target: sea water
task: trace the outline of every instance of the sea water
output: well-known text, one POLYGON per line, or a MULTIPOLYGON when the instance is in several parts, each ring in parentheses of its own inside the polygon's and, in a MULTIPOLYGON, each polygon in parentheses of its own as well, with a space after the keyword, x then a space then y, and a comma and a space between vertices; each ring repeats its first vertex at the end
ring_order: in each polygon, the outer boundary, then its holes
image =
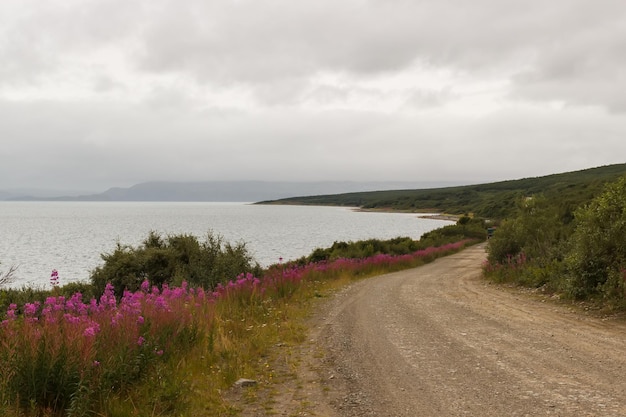
POLYGON ((223 237, 224 241, 232 243, 243 242, 256 261, 264 266, 309 255, 314 249, 330 247, 335 241, 354 241, 372 238, 385 239, 403 236, 419 239, 423 233, 452 223, 445 221, 421 218, 418 214, 367 212, 338 207, 257 205, 242 203, 135 202, 134 202, 0 202, 0 273, 15 265, 17 269, 12 287, 24 286, 47 287, 52 269, 59 271, 60 283, 88 280, 92 270, 103 263, 101 254, 113 252, 117 244, 137 246, 153 231, 165 236, 176 234, 191 234, 203 242, 209 232, 223 237))

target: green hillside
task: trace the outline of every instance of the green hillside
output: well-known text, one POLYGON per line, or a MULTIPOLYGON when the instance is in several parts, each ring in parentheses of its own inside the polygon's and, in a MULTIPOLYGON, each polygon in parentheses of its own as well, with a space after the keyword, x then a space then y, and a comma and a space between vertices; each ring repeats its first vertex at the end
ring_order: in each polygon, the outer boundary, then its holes
POLYGON ((506 218, 513 214, 520 199, 540 194, 548 199, 557 201, 562 218, 571 216, 574 209, 582 203, 590 200, 601 192, 604 184, 613 181, 626 174, 626 164, 616 164, 583 170, 537 177, 483 184, 431 189, 378 191, 290 198, 263 202, 257 204, 329 205, 360 207, 366 209, 386 209, 417 212, 424 211, 444 212, 452 214, 472 213, 477 216, 495 219, 506 218))

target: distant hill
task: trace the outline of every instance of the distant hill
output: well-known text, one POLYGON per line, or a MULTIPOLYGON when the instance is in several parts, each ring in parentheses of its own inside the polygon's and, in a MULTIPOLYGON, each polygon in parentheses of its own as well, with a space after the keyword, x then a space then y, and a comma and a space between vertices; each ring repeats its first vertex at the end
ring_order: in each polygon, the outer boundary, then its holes
POLYGON ((211 181, 207 182, 150 182, 142 183, 126 188, 112 188, 102 193, 76 196, 43 197, 39 196, 17 196, 13 193, 7 195, 5 199, 24 201, 176 201, 201 202, 252 202, 273 199, 278 199, 300 195, 334 194, 338 193, 401 189, 411 187, 431 188, 444 186, 446 183, 412 182, 286 182, 252 181, 211 181))
POLYGON ((563 217, 572 216, 573 209, 590 200, 601 191, 604 184, 626 174, 626 164, 617 164, 577 171, 538 177, 482 184, 428 189, 413 189, 366 192, 358 192, 330 195, 321 195, 289 198, 271 201, 263 201, 258 204, 330 205, 360 207, 367 209, 385 209, 420 212, 429 211, 457 214, 471 213, 485 218, 500 219, 510 216, 521 198, 541 194, 548 198, 556 199, 563 217))
POLYGON ((33 198, 31 197, 23 197, 26 196, 35 196, 42 199, 55 197, 60 195, 75 196, 87 193, 84 191, 66 190, 62 191, 49 189, 30 189, 24 188, 22 189, 18 189, 0 190, 0 201, 12 200, 28 198, 33 198))

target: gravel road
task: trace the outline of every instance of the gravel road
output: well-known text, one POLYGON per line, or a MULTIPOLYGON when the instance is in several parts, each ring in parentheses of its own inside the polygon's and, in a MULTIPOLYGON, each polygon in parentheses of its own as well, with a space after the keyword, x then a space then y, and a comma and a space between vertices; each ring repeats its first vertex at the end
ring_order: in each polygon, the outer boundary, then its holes
POLYGON ((361 281, 343 290, 326 303, 317 317, 303 359, 304 387, 300 387, 298 398, 310 405, 299 415, 342 416, 626 416, 626 323, 620 319, 599 318, 561 304, 515 290, 488 284, 480 278, 480 265, 485 256, 484 245, 479 245, 421 267, 361 281), (318 378, 311 377, 313 370, 318 378))

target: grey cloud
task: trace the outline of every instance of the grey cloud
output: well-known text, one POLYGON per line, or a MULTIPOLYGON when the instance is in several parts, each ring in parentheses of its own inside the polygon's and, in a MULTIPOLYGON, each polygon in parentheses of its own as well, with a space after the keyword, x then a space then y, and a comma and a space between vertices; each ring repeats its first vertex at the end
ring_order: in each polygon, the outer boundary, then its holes
POLYGON ((337 2, 328 0, 321 0, 316 2, 273 1, 228 3, 218 7, 201 7, 188 1, 186 9, 174 2, 167 4, 167 15, 155 16, 155 24, 148 26, 143 64, 145 69, 168 71, 184 70, 193 72, 200 80, 220 80, 224 82, 263 82, 288 76, 308 76, 320 71, 347 71, 364 74, 399 70, 413 62, 421 54, 429 52, 424 48, 438 39, 429 39, 428 28, 434 26, 432 21, 425 28, 423 24, 437 17, 410 2, 352 1, 337 2))
POLYGON ((321 85, 314 88, 305 95, 304 100, 308 100, 325 105, 331 104, 337 102, 342 102, 346 100, 350 95, 350 91, 348 88, 329 85, 321 85))
POLYGON ((254 91, 256 98, 266 105, 272 106, 275 105, 296 105, 303 100, 303 95, 309 84, 307 81, 301 78, 286 77, 281 80, 276 80, 258 85, 254 91))
POLYGON ((368 112, 338 111, 313 113, 281 108, 253 114, 207 110, 195 112, 183 107, 156 111, 150 106, 105 102, 98 104, 70 103, 50 105, 46 104, 0 102, 0 136, 8 143, 1 151, 4 163, 0 167, 0 188, 11 188, 17 184, 47 186, 54 188, 83 188, 125 186, 148 180, 211 180, 219 179, 318 180, 354 179, 365 180, 471 180, 503 179, 552 173, 618 162, 626 152, 624 122, 618 115, 578 112, 575 119, 567 112, 524 111, 515 108, 498 112, 487 118, 426 118, 368 112))
POLYGON ((73 57, 119 47, 126 65, 140 73, 171 74, 193 78, 200 83, 219 86, 248 85, 260 101, 273 104, 297 102, 307 87, 307 80, 321 72, 342 72, 365 76, 398 72, 417 62, 427 66, 463 72, 513 75, 513 97, 536 100, 563 100, 577 105, 591 102, 618 112, 625 106, 619 92, 624 90, 625 28, 626 9, 620 0, 608 0, 593 3, 586 0, 552 1, 477 0, 473 2, 454 0, 397 1, 375 0, 344 0, 293 1, 287 0, 245 1, 156 0, 152 1, 89 0, 65 8, 48 2, 13 20, 9 15, 1 19, 0 58, 5 63, 0 70, 4 82, 19 80, 36 81, 39 74, 62 70, 73 62, 73 57))
POLYGON ((539 175, 623 161, 626 151, 624 113, 626 50, 625 8, 620 1, 557 0, 552 2, 499 0, 367 0, 267 1, 81 0, 68 5, 30 0, 10 0, 21 12, 16 14, 0 2, 0 157, 0 186, 73 184, 77 188, 124 186, 147 180, 265 179, 322 180, 340 179, 483 180, 539 175), (485 85, 499 91, 482 111, 475 112, 462 100, 485 85), (449 81, 429 85, 418 78, 429 71, 450 74, 449 81), (59 79, 69 91, 45 90, 59 79), (110 69, 105 62, 89 62, 94 56, 115 61, 110 69), (19 86, 34 85, 22 95, 19 86), (80 82, 78 93, 71 89, 80 82))
POLYGON ((366 74, 400 70, 417 60, 438 65, 492 66, 544 36, 540 31, 557 23, 558 9, 546 7, 554 11, 553 16, 537 20, 537 14, 544 15, 544 2, 525 3, 484 0, 470 3, 459 1, 366 1, 348 0, 340 2, 325 0, 314 2, 276 1, 223 3, 217 8, 215 3, 187 2, 163 2, 163 8, 146 30, 144 64, 146 69, 165 70, 185 69, 194 72, 201 79, 214 77, 227 81, 259 81, 287 75, 308 75, 322 69, 366 74))
POLYGON ((611 111, 626 111, 626 99, 621 92, 626 90, 626 30, 621 30, 620 43, 605 38, 614 36, 615 33, 607 32, 593 39, 572 40, 544 51, 535 68, 517 77, 515 87, 512 94, 532 99, 550 101, 562 101, 567 104, 580 105, 595 105, 607 107, 611 111))
POLYGON ((111 47, 116 47, 125 42, 130 42, 140 26, 137 19, 142 15, 140 2, 129 2, 121 0, 91 0, 70 5, 65 5, 58 2, 34 2, 29 6, 29 1, 16 2, 17 7, 0 16, 0 60, 4 63, 0 67, 0 83, 11 84, 17 83, 25 85, 41 83, 42 79, 52 74, 65 71, 80 61, 79 57, 111 47))
MULTIPOLYGON (((398 2, 378 1, 319 1, 315 2, 272 1, 231 3, 204 7, 199 3, 164 2, 163 11, 146 30, 142 68, 149 71, 182 71, 191 73, 202 82, 263 84, 276 85, 285 79, 306 78, 322 71, 337 71, 363 75, 400 71, 416 62, 435 67, 453 68, 457 71, 516 74, 526 67, 525 74, 514 78, 515 95, 540 100, 565 99, 577 104, 589 100, 617 109, 623 104, 618 94, 605 87, 614 82, 623 83, 623 23, 626 11, 618 0, 592 4, 583 0, 547 3, 538 1, 524 2, 483 0, 475 2, 449 1, 398 2), (548 81, 556 75, 565 79, 555 84, 548 81), (595 79, 603 79, 604 86, 591 83, 595 79)), ((292 99, 300 92, 295 90, 286 100, 292 99)))
POLYGON ((109 76, 103 75, 96 75, 92 81, 93 91, 101 93, 113 92, 119 90, 125 90, 125 85, 109 76))
POLYGON ((536 46, 536 56, 530 69, 518 74, 514 79, 514 88, 512 92, 514 96, 543 101, 561 101, 567 104, 589 106, 597 105, 618 112, 626 110, 626 100, 620 92, 626 90, 626 27, 622 24, 626 18, 626 9, 621 2, 608 2, 580 4, 578 8, 564 11, 561 21, 546 44, 536 46))
POLYGON ((27 31, 23 32, 10 26, 0 31, 0 61, 3 63, 0 66, 0 84, 29 83, 35 82, 41 74, 56 67, 57 65, 57 59, 52 48, 48 47, 45 42, 38 40, 34 34, 27 31))
POLYGON ((421 109, 435 108, 443 105, 453 99, 456 95, 448 87, 441 90, 434 90, 416 89, 412 90, 410 95, 406 102, 406 106, 421 109))

